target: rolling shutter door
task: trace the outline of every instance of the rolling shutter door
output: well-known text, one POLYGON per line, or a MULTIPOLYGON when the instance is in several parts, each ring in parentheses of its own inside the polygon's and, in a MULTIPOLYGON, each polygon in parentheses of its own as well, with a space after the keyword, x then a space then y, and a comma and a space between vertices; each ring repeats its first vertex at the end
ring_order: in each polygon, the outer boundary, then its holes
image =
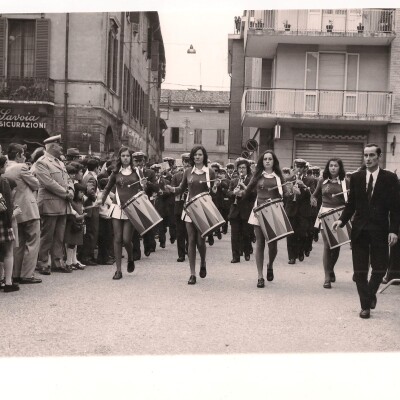
POLYGON ((342 159, 346 172, 353 171, 360 167, 363 161, 363 155, 364 143, 360 142, 356 143, 352 142, 311 141, 302 141, 298 140, 296 143, 296 158, 301 158, 306 160, 312 165, 324 168, 327 160, 333 157, 337 157, 342 159))
POLYGON ((0 77, 4 77, 5 75, 5 59, 6 39, 6 19, 4 18, 0 18, 0 77))

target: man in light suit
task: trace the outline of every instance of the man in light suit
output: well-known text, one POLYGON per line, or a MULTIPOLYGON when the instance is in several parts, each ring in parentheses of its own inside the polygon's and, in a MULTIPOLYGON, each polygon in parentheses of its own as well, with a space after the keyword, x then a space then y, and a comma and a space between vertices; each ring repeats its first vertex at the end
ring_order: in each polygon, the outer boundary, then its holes
POLYGON ((8 148, 8 165, 4 176, 8 179, 16 182, 16 189, 13 202, 21 208, 21 214, 17 215, 19 246, 14 248, 14 258, 13 281, 23 284, 28 284, 41 283, 43 280, 33 277, 39 250, 40 238, 40 218, 38 206, 34 192, 38 190, 39 186, 39 181, 33 176, 25 162, 24 147, 16 143, 11 143, 8 148))
POLYGON ((361 305, 360 318, 366 319, 370 317, 370 309, 375 309, 377 301, 376 293, 388 267, 389 257, 389 246, 395 245, 398 239, 397 235, 399 231, 400 217, 400 197, 398 187, 397 176, 393 173, 379 168, 379 162, 382 156, 380 148, 375 144, 367 144, 364 150, 364 160, 366 168, 350 175, 350 191, 347 203, 340 218, 333 225, 334 230, 345 225, 354 214, 351 237, 352 243, 352 253, 354 274, 353 278, 356 283, 361 305), (372 272, 368 281, 369 263, 371 264, 372 272))
POLYGON ((70 202, 74 198, 68 189, 68 175, 64 163, 59 159, 62 153, 61 139, 61 135, 57 135, 49 138, 44 141, 46 148, 44 155, 36 162, 36 176, 40 184, 37 200, 42 221, 39 254, 37 266, 40 273, 44 275, 50 275, 52 270, 59 272, 73 272, 70 268, 66 266, 63 260, 63 242, 65 230, 67 214, 71 209, 70 202), (48 267, 48 259, 49 251, 51 255, 52 265, 48 267))

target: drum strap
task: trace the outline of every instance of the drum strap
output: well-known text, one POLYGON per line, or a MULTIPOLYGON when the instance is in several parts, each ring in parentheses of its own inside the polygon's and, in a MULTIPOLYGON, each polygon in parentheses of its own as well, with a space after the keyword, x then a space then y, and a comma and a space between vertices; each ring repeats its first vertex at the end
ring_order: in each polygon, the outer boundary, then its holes
POLYGON ((118 190, 117 188, 115 193, 116 195, 116 199, 118 206, 122 207, 121 206, 121 204, 120 199, 118 194, 118 190))
POLYGON ((343 194, 346 204, 348 201, 348 195, 347 191, 346 182, 345 180, 342 180, 341 183, 343 194))

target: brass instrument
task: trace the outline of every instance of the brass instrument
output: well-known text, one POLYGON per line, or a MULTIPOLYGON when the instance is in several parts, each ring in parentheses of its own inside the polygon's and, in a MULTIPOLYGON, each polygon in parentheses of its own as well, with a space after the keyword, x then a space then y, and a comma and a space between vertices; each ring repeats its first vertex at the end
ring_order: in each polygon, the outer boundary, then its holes
MULTIPOLYGON (((237 189, 241 189, 241 184, 243 184, 244 180, 242 177, 239 177, 238 183, 236 187, 234 188, 237 189)), ((235 195, 235 199, 233 204, 237 205, 238 196, 235 195)))

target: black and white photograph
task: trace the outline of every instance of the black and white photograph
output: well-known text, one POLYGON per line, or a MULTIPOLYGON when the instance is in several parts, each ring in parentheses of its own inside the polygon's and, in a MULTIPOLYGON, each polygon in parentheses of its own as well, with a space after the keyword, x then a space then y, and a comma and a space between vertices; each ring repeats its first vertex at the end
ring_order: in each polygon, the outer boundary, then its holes
POLYGON ((0 5, 0 393, 1 398, 76 399, 355 399, 400 398, 400 10, 393 1, 376 2, 212 1, 198 3, 154 1, 74 1, 57 4, 42 0, 0 5))

